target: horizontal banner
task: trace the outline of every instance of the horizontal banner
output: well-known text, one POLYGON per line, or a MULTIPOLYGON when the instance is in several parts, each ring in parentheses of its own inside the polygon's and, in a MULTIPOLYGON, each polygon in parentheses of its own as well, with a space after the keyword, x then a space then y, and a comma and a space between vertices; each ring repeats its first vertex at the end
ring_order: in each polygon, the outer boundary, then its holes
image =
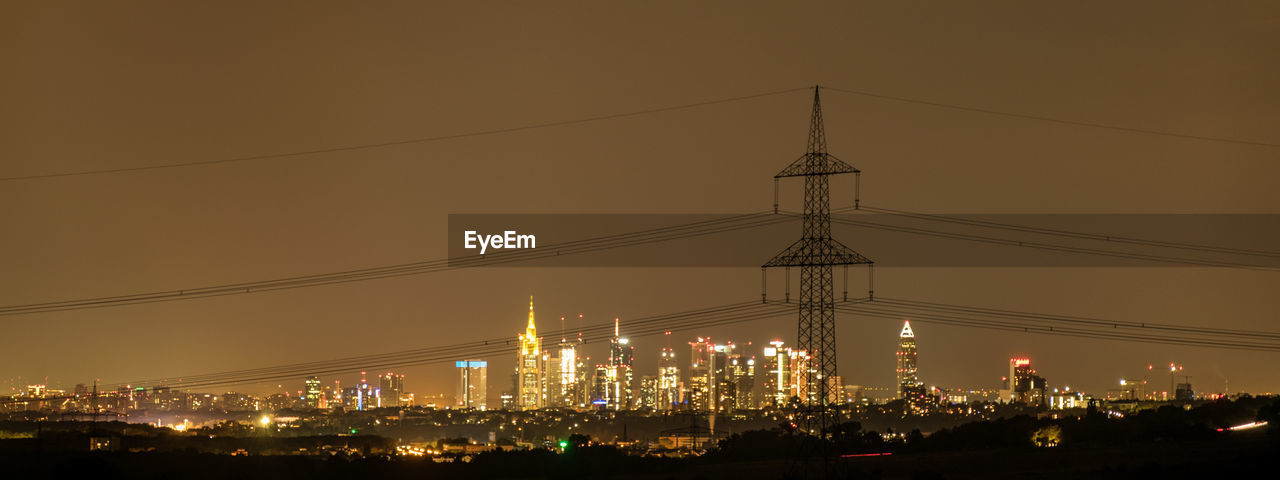
MULTIPOLYGON (((883 267, 1121 267, 1188 266, 1274 270, 1280 267, 1280 215, 1261 214, 959 215, 865 213, 857 212, 830 215, 831 237, 883 267)), ((451 214, 448 218, 448 254, 450 267, 759 267, 803 237, 802 217, 798 213, 730 215, 714 214, 451 214)))

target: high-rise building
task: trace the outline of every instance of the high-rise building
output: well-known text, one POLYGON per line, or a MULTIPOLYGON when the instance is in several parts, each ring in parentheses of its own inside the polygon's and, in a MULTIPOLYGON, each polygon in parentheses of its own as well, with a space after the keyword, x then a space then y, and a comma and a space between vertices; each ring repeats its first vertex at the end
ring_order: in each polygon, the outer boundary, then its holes
POLYGON ((765 375, 762 385, 763 400, 762 405, 766 406, 781 407, 789 405, 791 396, 790 391, 791 378, 790 369, 791 361, 789 357, 790 349, 783 347, 784 343, 780 340, 774 340, 767 346, 763 348, 763 367, 765 375))
POLYGON ((517 363, 517 380, 518 384, 517 401, 519 408, 523 410, 530 410, 544 407, 544 396, 543 359, 541 353, 541 338, 537 336, 532 295, 530 301, 527 327, 525 333, 518 336, 520 347, 517 363))
POLYGON ((619 319, 615 318, 615 335, 611 338, 608 371, 606 377, 609 384, 604 398, 607 408, 614 410, 622 410, 634 407, 633 376, 634 346, 630 345, 629 339, 620 336, 619 326, 619 319))
POLYGON ((637 406, 641 408, 656 409, 659 397, 658 392, 658 376, 641 376, 639 392, 637 396, 637 406))
POLYGON ((378 394, 379 406, 384 407, 397 407, 405 404, 404 379, 404 375, 388 372, 379 378, 379 389, 378 394))
POLYGON ((906 398, 923 384, 918 378, 918 369, 917 365, 918 355, 914 333, 908 321, 904 321, 904 325, 899 336, 899 344, 896 353, 896 372, 899 397, 906 398))
POLYGON ((693 410, 704 411, 712 410, 713 405, 714 386, 711 381, 714 371, 713 365, 714 361, 713 355, 715 346, 709 339, 698 337, 696 342, 688 342, 691 348, 689 374, 688 381, 686 382, 688 407, 693 410))
POLYGON ((563 338, 553 349, 544 354, 547 397, 546 407, 569 408, 583 406, 586 402, 585 382, 586 374, 581 337, 573 339, 563 338))
POLYGON ((1040 407, 1045 405, 1047 399, 1046 394, 1046 382, 1044 378, 1037 375, 1035 370, 1031 366, 1030 358, 1011 358, 1009 364, 1009 374, 1006 378, 1004 388, 1001 392, 1002 401, 1040 407))
POLYGON ((372 386, 367 382, 366 372, 362 371, 360 381, 356 386, 347 388, 343 390, 343 406, 359 411, 375 408, 379 407, 379 389, 372 386))
POLYGON ((606 408, 608 403, 607 399, 612 381, 614 370, 605 364, 596 364, 592 377, 591 400, 591 405, 601 408, 606 408))
POLYGON ((807 399, 801 398, 801 403, 816 403, 817 388, 809 388, 809 378, 818 379, 815 363, 808 351, 789 349, 788 356, 790 363, 790 372, 789 397, 800 398, 803 394, 807 399))
POLYGON ((655 408, 659 410, 672 410, 682 401, 680 397, 680 374, 675 351, 669 347, 664 347, 661 352, 657 390, 657 397, 655 401, 655 408))
POLYGON ((465 361, 456 361, 455 366, 460 370, 460 380, 457 399, 457 405, 461 408, 469 408, 483 410, 487 408, 487 362, 482 360, 467 360, 465 361))
POLYGON ((756 362, 755 357, 734 351, 728 358, 727 376, 732 393, 733 403, 725 406, 735 409, 751 409, 756 407, 754 395, 756 368, 756 362))
POLYGON ((321 408, 321 404, 322 394, 320 386, 320 379, 316 376, 309 376, 305 378, 305 403, 308 408, 321 408))

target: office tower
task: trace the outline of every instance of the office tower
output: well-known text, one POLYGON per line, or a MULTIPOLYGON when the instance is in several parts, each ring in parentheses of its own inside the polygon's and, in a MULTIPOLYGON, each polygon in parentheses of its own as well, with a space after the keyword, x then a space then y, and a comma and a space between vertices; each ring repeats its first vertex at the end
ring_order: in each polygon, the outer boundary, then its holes
POLYGON ((389 372, 379 377, 379 406, 388 407, 396 407, 404 405, 406 392, 404 392, 404 375, 389 372))
POLYGON ((482 360, 455 361, 455 366, 460 370, 460 380, 457 397, 457 406, 464 408, 470 408, 483 410, 487 408, 487 362, 482 360))
POLYGON ((790 402, 790 393, 789 386, 791 382, 789 348, 784 348, 782 340, 774 340, 767 346, 763 348, 763 367, 765 375, 763 382, 763 400, 762 405, 767 406, 780 407, 787 406, 790 402))
POLYGON ((305 403, 308 408, 321 408, 320 403, 322 395, 319 378, 316 376, 308 376, 305 380, 305 403))
POLYGON ((633 377, 634 346, 630 345, 628 338, 620 337, 619 320, 615 318, 615 334, 611 340, 607 377, 609 383, 604 400, 606 401, 607 408, 614 410, 628 409, 634 407, 633 377))
POLYGON ((637 404, 638 408, 656 409, 659 396, 658 393, 658 376, 641 376, 640 383, 639 393, 637 397, 637 404))
POLYGON ((1001 392, 1003 401, 1039 407, 1044 405, 1046 401, 1046 382, 1044 378, 1037 375, 1028 358, 1011 358, 1009 364, 1009 374, 1006 378, 1005 387, 1001 392))
POLYGON ((659 410, 672 410, 682 401, 680 397, 680 374, 675 351, 669 347, 664 347, 661 352, 659 367, 657 399, 655 401, 655 408, 659 410))
POLYGON ((609 390, 612 383, 611 380, 614 376, 611 372, 615 372, 608 365, 602 364, 596 364, 592 377, 591 400, 592 405, 602 408, 607 407, 608 402, 609 390))
POLYGON ((366 372, 362 371, 360 382, 355 386, 344 391, 344 393, 350 400, 349 406, 358 411, 362 411, 379 407, 379 393, 377 388, 371 386, 368 382, 366 376, 366 372))
POLYGON ((714 371, 712 367, 713 362, 714 344, 708 339, 699 336, 695 342, 689 342, 691 349, 689 375, 688 381, 686 382, 688 407, 693 410, 704 411, 711 410, 713 403, 712 397, 714 393, 711 378, 714 371))
POLYGON ((580 406, 584 403, 585 373, 582 352, 583 342, 580 337, 572 340, 564 338, 551 350, 549 354, 544 355, 547 391, 547 407, 570 408, 580 406))
POLYGON ((756 366, 756 359, 752 356, 746 356, 740 353, 735 353, 729 360, 728 373, 733 390, 734 403, 732 405, 732 409, 749 409, 756 408, 754 397, 756 366))
POLYGON ((530 410, 544 407, 543 395, 543 360, 541 354, 541 339, 537 335, 535 323, 532 295, 530 301, 527 327, 525 333, 518 336, 520 347, 517 363, 518 390, 517 395, 518 407, 523 410, 530 410))
POLYGON ((914 333, 910 326, 909 321, 905 321, 899 337, 899 344, 896 353, 896 373, 899 397, 906 398, 923 384, 918 378, 918 371, 917 364, 918 356, 914 333))
POLYGON ((790 382, 787 386, 788 398, 800 399, 801 403, 811 403, 817 400, 805 400, 800 396, 816 397, 818 389, 809 387, 809 378, 818 379, 815 362, 809 352, 801 350, 788 349, 787 356, 790 362, 789 368, 790 376, 790 382))

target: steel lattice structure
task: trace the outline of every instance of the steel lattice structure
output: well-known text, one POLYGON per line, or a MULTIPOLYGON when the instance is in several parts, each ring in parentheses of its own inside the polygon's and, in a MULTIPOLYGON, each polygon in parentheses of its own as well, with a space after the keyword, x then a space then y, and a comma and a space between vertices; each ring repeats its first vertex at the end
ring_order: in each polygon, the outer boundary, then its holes
POLYGON ((819 95, 819 87, 815 87, 813 105, 806 152, 775 176, 775 180, 786 177, 804 177, 805 182, 802 237, 761 267, 800 267, 801 273, 798 331, 798 348, 808 352, 813 363, 805 372, 805 389, 800 397, 803 406, 799 409, 799 425, 810 434, 825 439, 839 422, 838 413, 832 405, 831 379, 837 376, 833 267, 837 265, 872 264, 871 260, 831 238, 829 175, 859 173, 857 169, 828 153, 819 95))

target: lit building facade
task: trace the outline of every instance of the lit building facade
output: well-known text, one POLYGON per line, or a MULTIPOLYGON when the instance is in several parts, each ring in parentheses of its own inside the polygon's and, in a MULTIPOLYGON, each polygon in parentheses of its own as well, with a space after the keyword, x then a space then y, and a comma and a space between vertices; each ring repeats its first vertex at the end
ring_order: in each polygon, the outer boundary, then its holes
POLYGON ((615 318, 615 334, 610 342, 609 363, 606 365, 603 398, 606 408, 613 410, 631 409, 635 403, 633 388, 633 374, 634 348, 628 339, 620 336, 619 326, 619 320, 615 318))
POLYGON ((900 399, 909 397, 908 393, 914 393, 922 384, 918 377, 918 353, 914 333, 908 321, 904 321, 904 325, 899 336, 899 344, 896 353, 896 375, 900 399))
POLYGON ((1009 374, 1005 378, 1005 384, 1001 394, 1002 400, 1011 403, 1018 403, 1031 406, 1042 407, 1047 403, 1046 388, 1046 380, 1038 375, 1032 367, 1029 358, 1011 358, 1009 362, 1009 374))
POLYGON ((320 381, 317 376, 307 376, 304 382, 305 386, 305 403, 308 408, 323 408, 322 403, 323 394, 321 390, 320 381))
POLYGON ((782 407, 788 405, 791 396, 789 387, 791 383, 789 349, 783 347, 784 343, 780 340, 774 340, 767 346, 763 348, 763 363, 764 377, 762 383, 762 406, 782 407))
POLYGON ((378 392, 379 406, 384 407, 394 407, 403 406, 408 404, 407 392, 404 391, 404 375, 388 372, 379 377, 379 387, 378 392))
POLYGON ((636 398, 638 408, 646 408, 652 410, 656 409, 659 397, 658 392, 658 376, 642 376, 640 379, 639 393, 636 398))
POLYGON ((696 341, 689 343, 691 349, 690 358, 689 377, 686 385, 687 389, 686 394, 689 409, 700 411, 708 411, 713 408, 714 398, 714 383, 712 379, 714 372, 714 344, 708 339, 698 337, 696 341))
POLYGON ((728 357, 727 376, 729 380, 729 388, 732 389, 733 397, 732 409, 753 409, 756 405, 754 391, 755 390, 756 360, 754 356, 735 352, 728 357))
POLYGON ((541 338, 537 336, 532 296, 530 299, 528 321, 525 333, 518 335, 520 346, 517 364, 517 399, 518 407, 523 410, 537 409, 544 407, 543 378, 543 360, 541 354, 541 338))
POLYGON ((681 403, 681 392, 680 371, 677 361, 675 351, 669 347, 663 347, 659 362, 659 369, 657 391, 655 403, 655 408, 659 410, 673 410, 681 403))
POLYGON ((457 405, 461 408, 467 408, 483 410, 487 409, 487 362, 482 360, 455 361, 455 366, 459 369, 460 377, 457 399, 457 405))
POLYGON ((546 385, 546 400, 545 405, 549 407, 564 408, 582 407, 587 401, 585 359, 582 348, 583 342, 580 338, 570 340, 562 338, 559 344, 544 354, 546 385))

